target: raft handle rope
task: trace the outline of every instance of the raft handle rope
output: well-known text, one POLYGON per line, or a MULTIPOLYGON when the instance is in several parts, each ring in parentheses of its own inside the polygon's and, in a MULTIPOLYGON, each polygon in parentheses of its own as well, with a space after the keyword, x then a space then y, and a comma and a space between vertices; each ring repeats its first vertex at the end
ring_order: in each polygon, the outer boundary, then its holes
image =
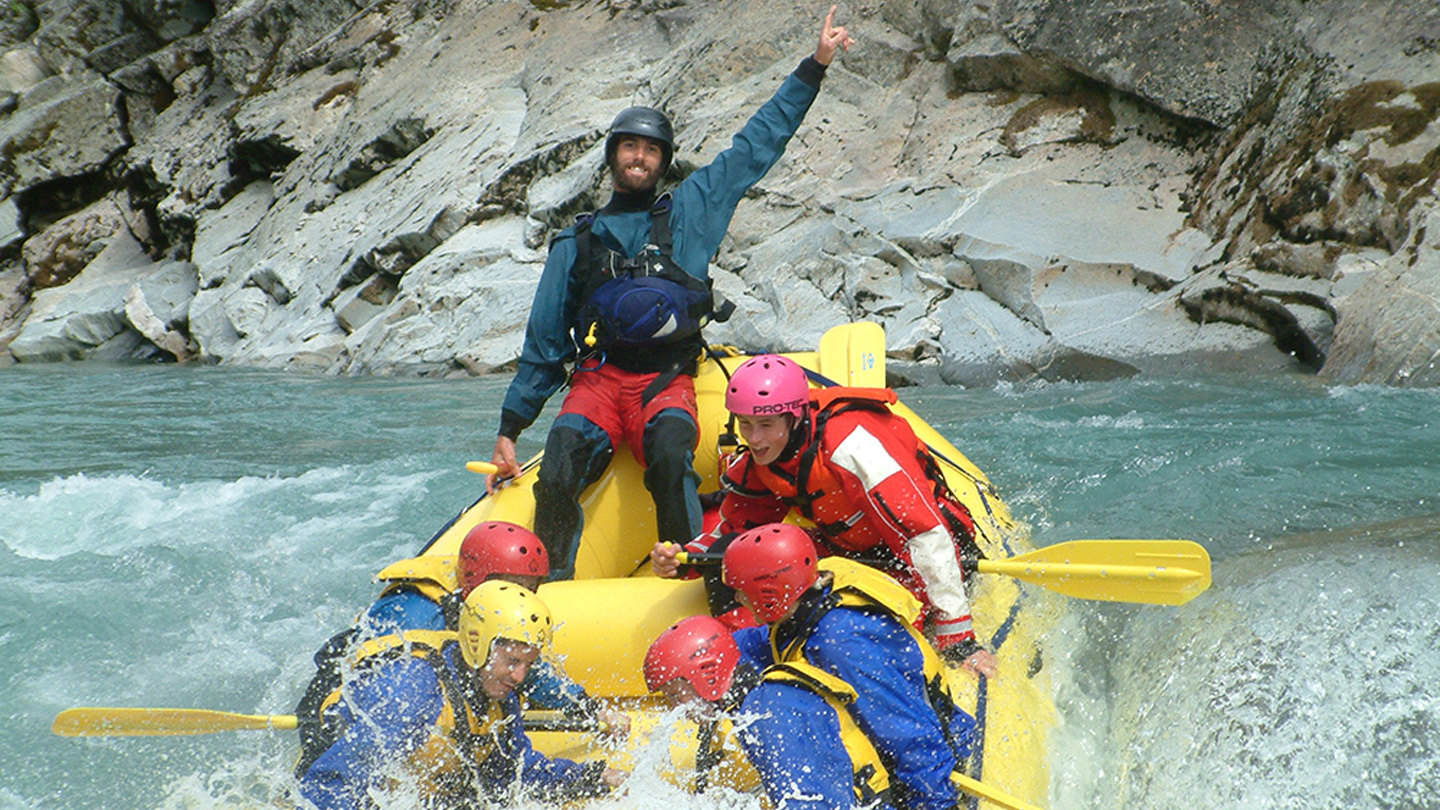
MULTIPOLYGON (((727 344, 706 345, 704 352, 706 358, 714 361, 724 375, 726 382, 723 390, 728 390, 732 377, 731 373, 722 360, 726 358, 732 358, 745 356, 737 347, 727 344)), ((717 437, 717 450, 722 459, 728 455, 732 456, 737 452, 740 445, 738 436, 736 432, 736 422, 735 415, 729 411, 724 432, 717 437)))

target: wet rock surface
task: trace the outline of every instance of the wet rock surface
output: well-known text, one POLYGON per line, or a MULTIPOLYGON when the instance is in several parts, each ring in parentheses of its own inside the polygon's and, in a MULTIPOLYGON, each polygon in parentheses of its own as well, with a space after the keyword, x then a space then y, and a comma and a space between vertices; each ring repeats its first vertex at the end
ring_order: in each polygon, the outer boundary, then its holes
MULTIPOLYGON (((1440 143, 1440 6, 1401 0, 1199 4, 1177 0, 1001 0, 961 2, 883 0, 839 9, 859 43, 838 61, 785 157, 742 203, 711 273, 737 313, 706 336, 750 350, 810 348, 828 326, 863 318, 886 325, 895 379, 984 385, 1000 379, 1070 379, 1215 368, 1315 372, 1334 382, 1440 383, 1440 229, 1435 196, 1440 143)), ((825 7, 795 2, 351 0, 56 0, 10 3, 0 14, 0 363, 96 358, 190 360, 345 374, 481 374, 512 367, 550 235, 607 198, 601 142, 611 117, 630 103, 663 107, 677 123, 674 182, 710 160, 812 47, 825 7)))

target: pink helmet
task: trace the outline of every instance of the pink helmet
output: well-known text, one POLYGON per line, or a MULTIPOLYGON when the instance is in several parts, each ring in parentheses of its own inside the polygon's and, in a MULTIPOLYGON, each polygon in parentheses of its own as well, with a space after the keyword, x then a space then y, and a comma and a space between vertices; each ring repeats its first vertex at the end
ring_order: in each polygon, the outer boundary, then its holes
POLYGON ((725 404, 728 411, 737 415, 751 416, 790 413, 802 418, 808 409, 809 399, 809 386, 805 370, 793 361, 782 356, 770 354, 756 356, 741 364, 732 375, 727 388, 725 404))

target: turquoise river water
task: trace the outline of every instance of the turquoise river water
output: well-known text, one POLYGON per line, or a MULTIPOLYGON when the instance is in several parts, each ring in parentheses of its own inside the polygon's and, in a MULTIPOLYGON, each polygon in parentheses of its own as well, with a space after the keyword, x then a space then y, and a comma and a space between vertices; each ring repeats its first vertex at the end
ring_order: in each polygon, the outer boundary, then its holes
MULTIPOLYGON (((911 388, 901 396, 987 472, 1038 545, 1082 538, 1186 538, 1205 544, 1214 561, 1214 587, 1179 609, 1076 602, 1054 645, 1074 673, 1055 685, 1062 723, 1053 740, 1051 808, 1233 808, 1286 810, 1437 807, 1440 788, 1440 392, 1326 387, 1309 377, 1129 380, 970 389, 911 388)), ((0 810, 270 806, 285 790, 296 741, 286 732, 240 732, 193 737, 68 739, 49 733, 56 712, 75 705, 182 706, 261 714, 289 713, 311 671, 310 654, 372 598, 377 567, 415 552, 483 487, 463 462, 489 454, 506 377, 451 381, 322 378, 217 368, 63 365, 0 370, 0 709, 10 742, 0 748, 0 810)), ((634 779, 622 806, 658 810, 677 802, 634 779)), ((525 455, 538 449, 538 428, 521 443, 525 455)))

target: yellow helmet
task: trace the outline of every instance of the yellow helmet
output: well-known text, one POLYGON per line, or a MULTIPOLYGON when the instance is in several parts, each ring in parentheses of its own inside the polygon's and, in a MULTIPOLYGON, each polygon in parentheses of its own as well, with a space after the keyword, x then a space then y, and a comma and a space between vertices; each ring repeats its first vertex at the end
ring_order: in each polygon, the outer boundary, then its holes
POLYGON ((477 669, 484 665, 496 640, 505 639, 543 648, 550 644, 553 632, 550 610, 533 592, 519 585, 499 580, 492 580, 476 586, 466 599, 459 618, 458 633, 464 659, 469 666, 477 669))

